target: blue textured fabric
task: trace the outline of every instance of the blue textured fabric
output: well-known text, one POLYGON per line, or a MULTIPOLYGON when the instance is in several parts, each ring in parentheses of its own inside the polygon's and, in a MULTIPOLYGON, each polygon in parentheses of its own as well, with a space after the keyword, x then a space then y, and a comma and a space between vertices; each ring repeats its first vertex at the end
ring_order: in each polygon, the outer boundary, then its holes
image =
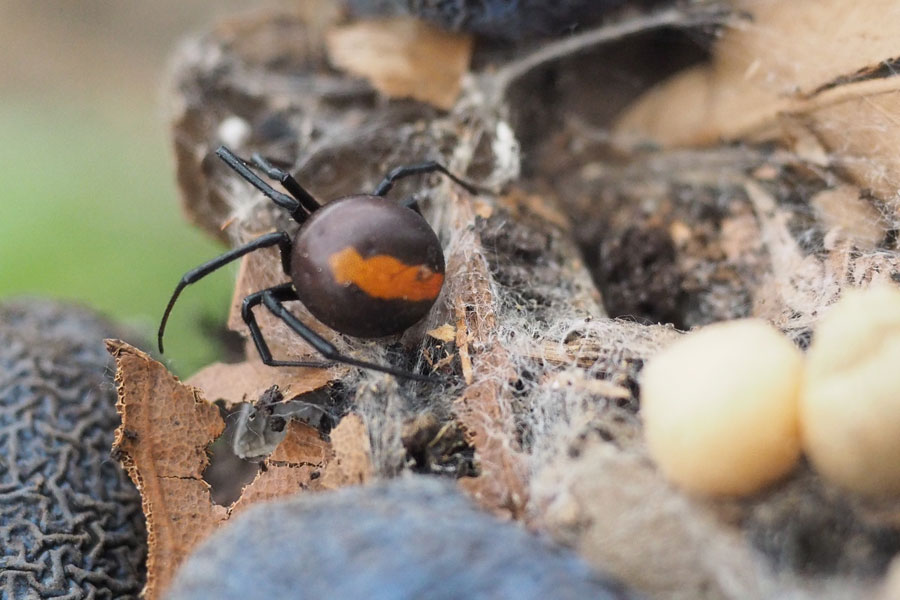
POLYGON ((207 540, 182 567, 168 597, 172 600, 215 598, 219 600, 354 599, 389 600, 514 599, 518 600, 573 599, 621 600, 633 597, 616 584, 595 574, 579 557, 525 531, 519 524, 501 521, 473 506, 451 483, 421 475, 367 487, 346 488, 337 492, 299 496, 289 500, 257 505, 207 540))
POLYGON ((47 300, 25 299, 0 303, 0 600, 32 600, 40 598, 119 600, 137 599, 143 585, 146 536, 138 491, 109 454, 119 419, 115 409, 116 394, 111 377, 111 362, 102 338, 122 336, 112 324, 90 311, 47 300))

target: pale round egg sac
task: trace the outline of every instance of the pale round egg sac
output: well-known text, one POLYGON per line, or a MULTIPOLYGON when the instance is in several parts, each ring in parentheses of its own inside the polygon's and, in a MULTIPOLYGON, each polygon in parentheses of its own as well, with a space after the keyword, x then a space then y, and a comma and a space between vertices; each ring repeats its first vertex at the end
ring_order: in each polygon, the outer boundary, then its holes
POLYGON ((641 410, 649 453, 665 476, 675 484, 690 492, 714 495, 745 495, 754 493, 793 470, 800 453, 797 399, 804 369, 802 353, 781 333, 763 320, 745 319, 714 324, 688 334, 652 358, 644 369, 641 379, 641 410))
POLYGON ((813 465, 824 477, 846 489, 870 496, 900 495, 900 289, 883 283, 866 290, 850 290, 834 305, 817 326, 808 354, 807 368, 800 406, 803 446, 813 465))

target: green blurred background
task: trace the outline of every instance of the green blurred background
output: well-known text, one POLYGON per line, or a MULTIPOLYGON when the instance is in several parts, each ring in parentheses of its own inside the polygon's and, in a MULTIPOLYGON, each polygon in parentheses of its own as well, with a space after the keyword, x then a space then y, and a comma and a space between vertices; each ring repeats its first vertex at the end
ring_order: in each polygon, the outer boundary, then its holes
MULTIPOLYGON (((124 3, 111 1, 43 2, 0 0, 0 298, 28 294, 76 300, 123 321, 151 341, 167 299, 183 272, 222 251, 223 247, 186 223, 179 208, 164 93, 166 60, 181 37, 210 23, 218 16, 260 5, 286 4, 275 1, 247 3, 234 0, 159 1, 147 3, 124 3)), ((235 272, 233 268, 209 277, 183 294, 167 328, 166 361, 176 373, 187 375, 218 357, 217 346, 209 332, 224 323, 235 272)))

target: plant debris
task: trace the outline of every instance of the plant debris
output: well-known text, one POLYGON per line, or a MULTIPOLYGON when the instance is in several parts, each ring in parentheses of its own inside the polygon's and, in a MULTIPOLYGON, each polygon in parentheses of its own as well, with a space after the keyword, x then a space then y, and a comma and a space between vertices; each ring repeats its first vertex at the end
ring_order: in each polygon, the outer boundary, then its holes
POLYGON ((473 44, 470 36, 445 32, 415 19, 405 18, 394 18, 369 22, 361 22, 335 27, 327 36, 327 46, 331 63, 349 73, 366 78, 377 89, 390 98, 412 98, 445 110, 452 108, 459 94, 463 75, 467 72, 473 44))
POLYGON ((331 442, 323 440, 317 429, 295 421, 288 422, 284 438, 264 463, 258 475, 242 492, 240 498, 229 507, 214 505, 202 474, 208 463, 207 448, 225 429, 217 407, 205 400, 198 389, 181 383, 160 364, 132 346, 117 340, 107 340, 107 348, 116 360, 118 396, 117 409, 122 419, 113 447, 113 455, 121 462, 141 493, 148 531, 147 587, 144 595, 151 600, 162 597, 178 566, 193 549, 233 514, 255 503, 304 490, 324 489, 341 484, 363 482, 365 477, 366 436, 353 418, 335 428, 331 442), (333 474, 330 467, 333 456, 338 458, 333 474))

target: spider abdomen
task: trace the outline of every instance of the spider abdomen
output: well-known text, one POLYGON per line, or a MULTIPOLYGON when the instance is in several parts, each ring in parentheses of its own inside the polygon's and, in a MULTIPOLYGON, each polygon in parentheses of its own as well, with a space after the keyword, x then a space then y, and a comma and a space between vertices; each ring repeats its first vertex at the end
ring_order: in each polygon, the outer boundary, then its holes
POLYGON ((296 234, 291 257, 291 275, 299 299, 317 319, 339 332, 363 338, 381 337, 402 332, 425 316, 438 297, 444 280, 445 263, 439 240, 424 218, 412 209, 381 197, 370 195, 355 195, 332 201, 313 213, 296 234))

